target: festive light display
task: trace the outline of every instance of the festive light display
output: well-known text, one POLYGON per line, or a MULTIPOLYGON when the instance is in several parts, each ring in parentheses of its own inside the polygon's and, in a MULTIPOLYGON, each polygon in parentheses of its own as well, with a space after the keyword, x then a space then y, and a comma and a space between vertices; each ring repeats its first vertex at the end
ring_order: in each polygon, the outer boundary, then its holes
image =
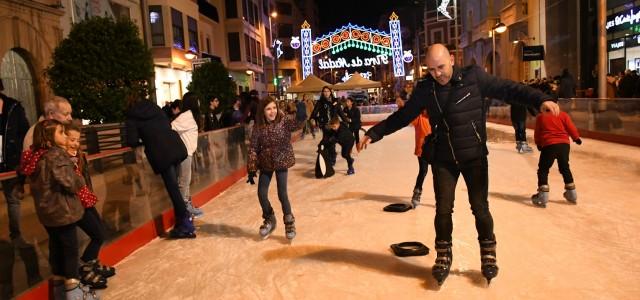
MULTIPOLYGON (((363 50, 375 53, 376 57, 360 59, 359 57, 350 61, 344 58, 340 58, 333 60, 319 60, 321 69, 330 68, 359 67, 357 66, 368 65, 387 64, 389 56, 393 57, 394 73, 396 77, 404 76, 404 54, 402 48, 402 44, 400 30, 400 22, 397 15, 393 12, 390 18, 390 33, 361 26, 350 24, 350 23, 329 33, 316 38, 312 42, 311 35, 311 29, 309 23, 305 21, 301 27, 301 38, 303 77, 304 78, 313 73, 313 62, 312 57, 326 52, 334 55, 350 48, 363 50)), ((292 37, 292 48, 298 49, 294 47, 294 40, 292 37)))

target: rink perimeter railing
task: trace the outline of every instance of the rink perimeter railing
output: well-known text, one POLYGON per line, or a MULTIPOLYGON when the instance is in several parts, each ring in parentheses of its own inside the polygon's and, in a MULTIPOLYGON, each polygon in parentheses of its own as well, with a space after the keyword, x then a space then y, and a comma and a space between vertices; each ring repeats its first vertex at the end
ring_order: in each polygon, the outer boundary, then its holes
MULTIPOLYGON (((99 200, 96 206, 101 215, 106 228, 106 240, 100 255, 101 261, 108 265, 115 264, 156 237, 161 235, 174 224, 173 211, 161 178, 153 173, 146 159, 142 148, 133 149, 126 147, 120 147, 116 149, 103 149, 111 147, 103 147, 100 152, 89 155, 91 177, 94 190, 99 200)), ((24 198, 21 202, 20 227, 26 244, 14 244, 9 238, 8 210, 6 201, 0 201, 0 294, 0 299, 48 299, 48 279, 51 275, 48 262, 48 236, 36 215, 32 198, 27 184, 24 198)), ((194 156, 191 188, 194 204, 199 207, 246 175, 246 156, 249 127, 237 126, 218 130, 201 133, 198 139, 198 147, 194 156)), ((79 233, 80 249, 84 249, 89 240, 84 233, 79 233)), ((15 177, 15 172, 0 173, 0 181, 15 177)))

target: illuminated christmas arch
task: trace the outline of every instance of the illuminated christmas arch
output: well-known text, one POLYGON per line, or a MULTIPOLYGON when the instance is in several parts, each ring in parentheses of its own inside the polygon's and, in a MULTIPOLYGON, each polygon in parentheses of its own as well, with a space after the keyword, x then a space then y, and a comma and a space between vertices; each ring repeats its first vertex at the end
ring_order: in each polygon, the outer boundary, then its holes
POLYGON ((295 41, 300 43, 302 55, 303 78, 305 78, 313 73, 313 57, 328 52, 335 54, 350 48, 354 48, 372 52, 385 59, 389 56, 392 57, 395 77, 405 76, 403 59, 404 55, 402 46, 400 21, 394 11, 389 18, 389 22, 390 32, 386 32, 352 24, 348 24, 325 35, 312 39, 310 24, 306 20, 301 27, 301 32, 300 41, 295 41))

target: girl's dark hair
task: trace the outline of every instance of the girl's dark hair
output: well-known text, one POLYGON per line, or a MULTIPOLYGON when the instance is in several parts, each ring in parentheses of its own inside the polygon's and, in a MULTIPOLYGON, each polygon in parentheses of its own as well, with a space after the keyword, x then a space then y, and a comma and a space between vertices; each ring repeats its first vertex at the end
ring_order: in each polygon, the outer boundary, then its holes
POLYGON ((319 100, 325 99, 330 102, 333 102, 335 98, 333 94, 333 90, 328 86, 324 86, 321 91, 320 98, 319 100), (331 93, 331 95, 329 99, 325 98, 324 93, 323 93, 325 89, 328 89, 331 93))
POLYGON ((188 110, 192 113, 194 119, 198 125, 198 129, 200 129, 200 105, 198 97, 193 93, 192 92, 188 92, 183 95, 182 103, 181 112, 184 112, 188 110))
POLYGON ((185 110, 182 109, 182 101, 180 100, 173 100, 175 101, 171 102, 170 107, 172 109, 179 108, 181 112, 185 110))
POLYGON ((67 124, 64 124, 64 129, 65 133, 69 132, 70 131, 76 131, 81 133, 81 127, 75 123, 73 122, 71 122, 67 124))
POLYGON ((55 141, 54 137, 56 129, 60 126, 64 126, 62 123, 54 119, 48 119, 37 123, 34 129, 33 138, 33 142, 32 149, 48 149, 55 145, 55 141))
POLYGON ((265 115, 264 111, 267 105, 271 103, 277 104, 276 105, 276 109, 277 107, 278 112, 274 121, 275 123, 280 122, 283 116, 283 112, 279 109, 276 101, 273 97, 269 96, 267 96, 267 97, 261 100, 260 99, 256 113, 256 119, 255 121, 257 126, 263 126, 267 124, 268 122, 265 115))

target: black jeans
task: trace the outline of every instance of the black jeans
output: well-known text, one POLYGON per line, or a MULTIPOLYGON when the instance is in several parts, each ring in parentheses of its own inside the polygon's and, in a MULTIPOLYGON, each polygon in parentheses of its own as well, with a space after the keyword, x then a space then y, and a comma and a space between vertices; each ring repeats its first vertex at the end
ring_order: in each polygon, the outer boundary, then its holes
POLYGON ((13 239, 21 237, 20 224, 20 213, 21 199, 17 198, 13 193, 14 188, 18 185, 25 184, 18 178, 11 178, 0 182, 2 186, 4 196, 7 203, 7 208, 8 212, 10 238, 13 239))
POLYGON ((457 165, 452 162, 441 162, 437 161, 432 164, 433 179, 436 202, 436 213, 434 223, 436 231, 436 240, 447 241, 451 241, 453 228, 452 217, 455 195, 455 189, 460 174, 462 174, 468 189, 469 202, 471 205, 471 209, 475 217, 475 224, 479 240, 493 240, 493 220, 489 210, 488 199, 488 166, 487 157, 484 156, 475 160, 457 165))
POLYGON ((100 217, 94 206, 89 208, 85 208, 85 212, 81 220, 77 222, 77 226, 85 232, 89 236, 90 240, 83 253, 81 259, 84 263, 97 259, 101 247, 104 242, 105 232, 104 226, 100 217))
POLYGON ((426 160, 421 156, 417 157, 419 164, 419 170, 418 174, 416 178, 416 183, 414 189, 418 189, 422 190, 423 183, 425 178, 428 171, 428 164, 426 160))
POLYGON ((359 135, 360 127, 356 128, 350 128, 350 129, 354 136, 355 140, 355 144, 358 144, 360 140, 359 137, 359 135))
POLYGON ((78 251, 78 242, 76 232, 76 223, 55 227, 44 226, 49 236, 49 262, 51 266, 52 275, 63 276, 68 279, 79 279, 78 251))
MULTIPOLYGON (((259 174, 258 189, 258 197, 262 210, 262 216, 265 218, 274 213, 268 198, 268 193, 269 187, 274 171, 263 171, 261 170, 259 174)), ((281 203, 284 215, 292 214, 292 211, 287 192, 287 180, 288 170, 280 170, 276 171, 275 170, 276 176, 278 197, 281 203)))
POLYGON ((352 141, 351 143, 341 144, 343 143, 340 144, 341 148, 341 156, 346 160, 347 160, 349 170, 350 169, 352 169, 354 160, 351 156, 351 151, 354 145, 354 144, 352 141))
POLYGON ((554 144, 542 148, 539 160, 537 176, 538 174, 538 186, 544 185, 548 185, 548 176, 549 170, 553 164, 554 160, 558 160, 558 168, 563 177, 564 183, 566 184, 574 182, 569 165, 569 160, 570 144, 554 144))
POLYGON ((527 141, 526 136, 526 121, 522 121, 518 120, 516 121, 512 121, 512 124, 514 128, 515 132, 515 137, 516 141, 522 141, 526 142, 527 141))
POLYGON ((174 209, 174 214, 176 221, 177 225, 187 214, 186 206, 179 189, 176 167, 178 166, 172 165, 160 174, 163 180, 174 209))

